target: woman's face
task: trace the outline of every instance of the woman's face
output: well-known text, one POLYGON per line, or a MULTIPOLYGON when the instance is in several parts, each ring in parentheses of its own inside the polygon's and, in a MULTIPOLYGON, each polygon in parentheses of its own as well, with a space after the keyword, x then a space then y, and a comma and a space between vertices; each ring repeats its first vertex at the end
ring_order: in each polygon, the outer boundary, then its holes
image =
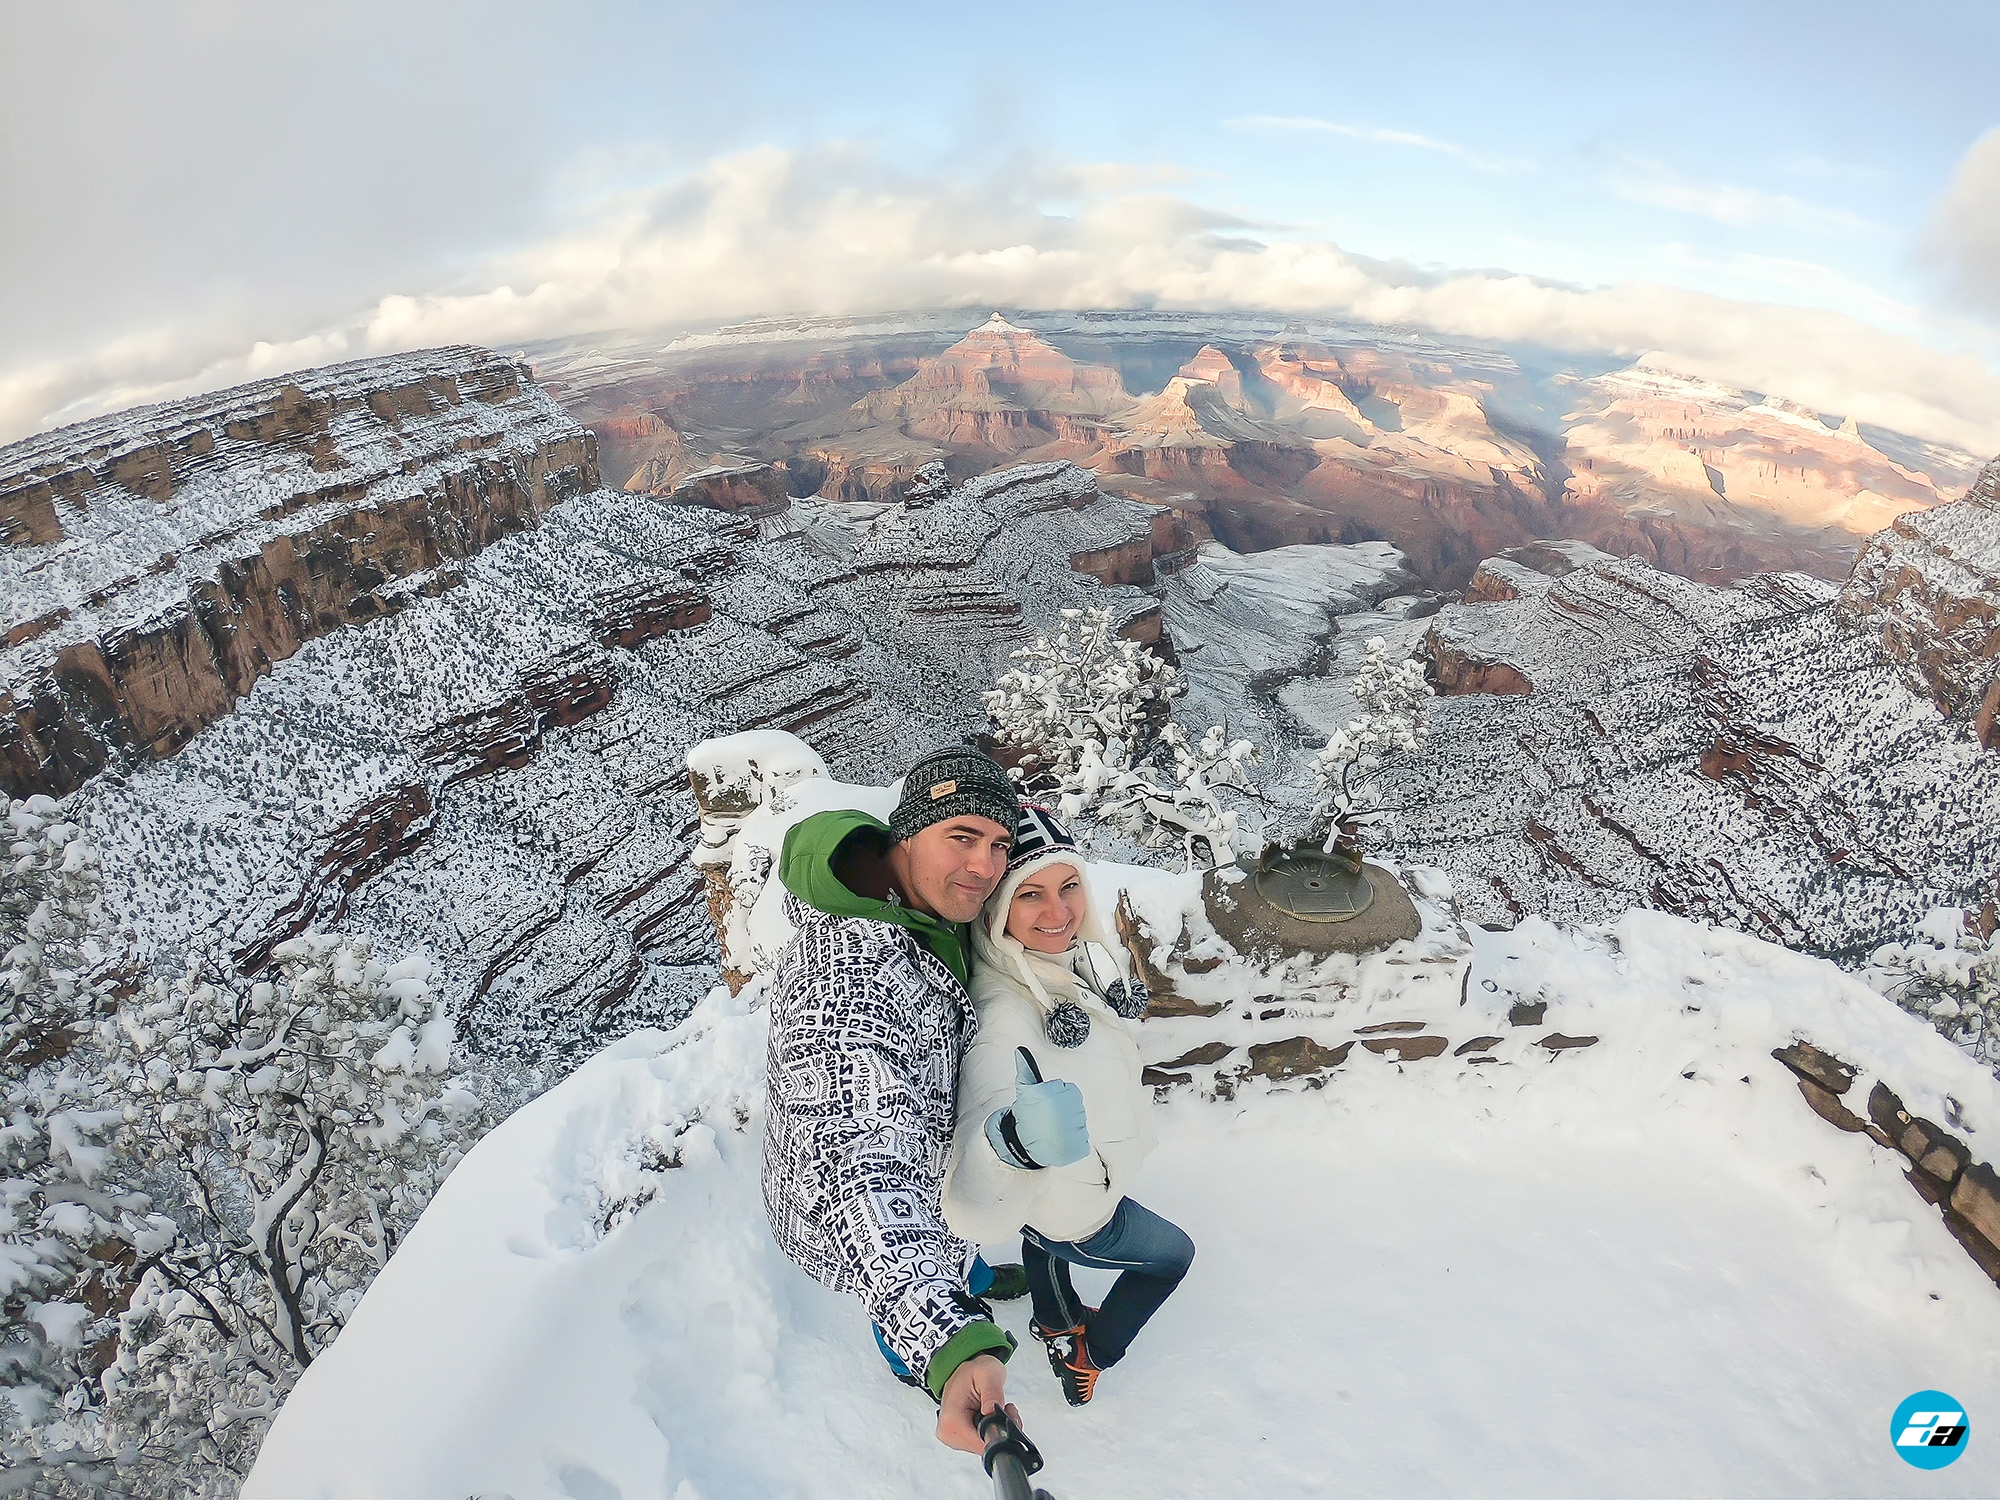
POLYGON ((1080 871, 1071 864, 1056 864, 1033 873, 1017 887, 1010 904, 1004 931, 1028 949, 1048 953, 1059 953, 1068 949, 1074 940, 1088 904, 1080 871))

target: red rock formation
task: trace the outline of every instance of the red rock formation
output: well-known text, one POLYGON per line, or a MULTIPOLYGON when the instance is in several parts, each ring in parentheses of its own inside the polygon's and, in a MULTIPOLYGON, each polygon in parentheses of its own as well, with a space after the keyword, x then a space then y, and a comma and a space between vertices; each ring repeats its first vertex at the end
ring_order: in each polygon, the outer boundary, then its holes
POLYGON ((1723 505, 1807 527, 1836 527, 1857 537, 1872 534, 1903 513, 1933 507, 1952 497, 1926 475, 1909 470, 1869 444, 1853 422, 1831 429, 1814 412, 1774 397, 1754 403, 1742 392, 1657 371, 1635 368, 1582 383, 1566 435, 1571 493, 1580 500, 1618 504, 1665 502, 1678 511, 1701 515, 1723 505))
POLYGON ((1092 446, 1100 435, 1099 419, 1130 404, 1116 370, 1075 362, 1032 332, 1014 327, 996 313, 988 322, 934 358, 921 360, 915 375, 892 390, 871 395, 856 404, 856 411, 953 448, 981 448, 996 454, 1016 454, 1058 443, 1092 446))
POLYGON ((429 787, 419 783, 396 788, 355 808, 324 842, 319 857, 293 902, 278 911, 267 930, 233 954, 240 973, 251 974, 265 967, 275 946, 313 927, 330 928, 339 924, 352 894, 394 861, 416 850, 432 833, 434 807, 429 787))
POLYGON ((769 464, 753 463, 705 468, 688 475, 674 486, 670 496, 673 503, 698 505, 717 510, 753 516, 776 514, 791 506, 786 474, 769 464))
POLYGON ((833 501, 891 503, 904 497, 925 465, 948 458, 947 449, 927 442, 914 442, 899 433, 886 435, 871 431, 843 439, 813 445, 791 461, 790 468, 800 483, 795 487, 833 501))
POLYGON ((1477 694, 1526 696, 1534 692, 1534 684, 1519 668, 1509 663, 1482 660, 1465 650, 1463 646, 1435 627, 1425 637, 1424 648, 1431 664, 1426 676, 1441 697, 1477 694))
POLYGON ((1251 409, 1245 398, 1242 376, 1225 353, 1210 343, 1202 347, 1195 356, 1181 366, 1177 374, 1190 380, 1212 384, 1221 400, 1234 409, 1247 412, 1251 409))
POLYGON ((1155 554, 1151 535, 1145 538, 1106 548, 1075 553, 1069 558, 1070 566, 1076 571, 1087 574, 1106 584, 1130 584, 1149 586, 1153 583, 1152 561, 1155 554))
POLYGON ((594 624, 600 644, 628 649, 670 633, 697 627, 712 618, 712 603, 708 595, 693 583, 641 584, 600 597, 594 624))
POLYGON ((700 461, 689 452, 680 431, 658 414, 629 404, 588 423, 598 442, 602 472, 622 488, 632 493, 665 494, 685 475, 702 466, 700 461))
POLYGON ((575 725, 603 710, 611 701, 617 678, 608 658, 593 652, 574 650, 551 657, 524 673, 517 689, 499 700, 436 724, 419 748, 426 762, 453 767, 443 785, 527 764, 539 749, 550 727, 575 725))

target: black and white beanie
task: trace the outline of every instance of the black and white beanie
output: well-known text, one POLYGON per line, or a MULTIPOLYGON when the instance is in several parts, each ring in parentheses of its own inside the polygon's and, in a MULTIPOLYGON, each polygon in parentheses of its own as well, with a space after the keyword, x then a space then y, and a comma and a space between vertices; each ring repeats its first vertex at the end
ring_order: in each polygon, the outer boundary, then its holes
POLYGON ((1075 854, 1077 846, 1072 835, 1047 808, 1032 802, 1022 802, 1013 845, 1005 872, 1010 877, 1031 861, 1040 861, 1043 855, 1054 853, 1075 854))
POLYGON ((951 746, 932 751, 919 759, 905 776, 899 800, 888 821, 890 836, 899 843, 935 823, 954 817, 979 816, 1011 830, 1019 819, 1020 805, 1015 786, 1003 768, 979 750, 966 746, 951 746))
MULTIPOLYGON (((1026 879, 1048 866, 1067 862, 1081 874, 1087 873, 1088 861, 1080 852, 1073 836, 1048 808, 1034 802, 1023 802, 1015 833, 1015 842, 999 887, 989 899, 979 919, 990 939, 1000 941, 1014 894, 1026 879)), ((1106 948, 1110 946, 1091 897, 1087 877, 1084 883, 1085 913, 1077 938, 1106 948)))

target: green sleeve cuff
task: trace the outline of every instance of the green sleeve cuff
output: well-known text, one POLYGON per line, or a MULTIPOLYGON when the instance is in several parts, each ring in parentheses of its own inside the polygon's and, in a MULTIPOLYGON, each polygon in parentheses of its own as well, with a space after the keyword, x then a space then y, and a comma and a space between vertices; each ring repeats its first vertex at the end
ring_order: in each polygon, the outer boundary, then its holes
POLYGON ((925 1373, 926 1385, 934 1399, 941 1400, 944 1387, 960 1366, 970 1359, 982 1354, 990 1354, 1006 1363, 1016 1346, 1013 1337, 988 1320, 978 1320, 959 1330, 932 1356, 925 1373))

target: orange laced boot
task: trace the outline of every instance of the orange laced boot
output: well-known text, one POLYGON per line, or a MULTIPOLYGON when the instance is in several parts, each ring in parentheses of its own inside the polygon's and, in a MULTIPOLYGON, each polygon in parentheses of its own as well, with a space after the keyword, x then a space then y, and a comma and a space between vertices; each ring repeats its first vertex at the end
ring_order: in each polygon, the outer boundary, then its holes
POLYGON ((1091 1400, 1100 1369, 1092 1360, 1087 1347, 1087 1325, 1082 1323, 1067 1329, 1049 1330, 1030 1320, 1030 1332, 1044 1344, 1051 1368, 1061 1382, 1066 1400, 1072 1406, 1081 1406, 1091 1400))

